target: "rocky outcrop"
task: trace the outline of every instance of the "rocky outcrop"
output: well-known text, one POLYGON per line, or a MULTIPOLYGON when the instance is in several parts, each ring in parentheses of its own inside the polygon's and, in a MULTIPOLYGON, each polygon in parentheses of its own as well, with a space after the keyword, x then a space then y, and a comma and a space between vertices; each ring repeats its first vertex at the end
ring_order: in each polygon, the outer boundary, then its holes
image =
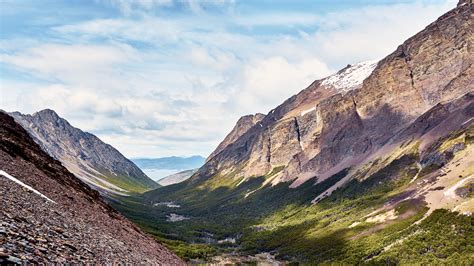
POLYGON ((111 146, 103 142, 94 135, 83 131, 70 125, 66 120, 60 117, 52 110, 46 109, 30 115, 26 115, 16 112, 10 114, 50 156, 62 162, 65 167, 79 178, 93 187, 104 193, 126 193, 130 190, 144 190, 157 187, 156 183, 145 175, 135 164, 126 158, 117 150, 111 146))
POLYGON ((230 144, 234 142, 249 130, 263 119, 265 115, 258 113, 254 115, 248 115, 244 116, 239 119, 234 127, 231 131, 218 146, 208 157, 205 161, 208 161, 214 157, 215 155, 219 153, 224 149, 230 144))
POLYGON ((459 0, 457 7, 458 5, 458 7, 465 4, 473 4, 474 2, 474 0, 459 0))
POLYGON ((0 199, 2 206, 0 213, 0 264, 7 264, 75 264, 79 263, 110 264, 152 264, 179 265, 184 264, 179 258, 134 225, 113 209, 104 203, 100 195, 78 179, 57 161, 44 152, 31 138, 24 129, 5 113, 0 112, 0 199))
POLYGON ((285 165, 285 169, 275 182, 293 181, 293 186, 297 186, 310 178, 316 178, 320 182, 336 169, 342 169, 356 164, 385 144, 399 131, 406 127, 418 117, 440 102, 450 101, 474 90, 473 45, 473 5, 467 3, 459 6, 446 14, 398 47, 394 52, 376 64, 372 63, 350 66, 325 79, 316 81, 303 91, 289 99, 266 115, 259 125, 252 127, 234 141, 220 147, 192 179, 207 178, 217 174, 223 175, 233 172, 235 178, 264 175, 277 166, 285 165), (359 68, 363 70, 360 82, 344 82, 339 79, 357 76, 350 73, 359 68), (343 84, 348 84, 346 89, 343 84))

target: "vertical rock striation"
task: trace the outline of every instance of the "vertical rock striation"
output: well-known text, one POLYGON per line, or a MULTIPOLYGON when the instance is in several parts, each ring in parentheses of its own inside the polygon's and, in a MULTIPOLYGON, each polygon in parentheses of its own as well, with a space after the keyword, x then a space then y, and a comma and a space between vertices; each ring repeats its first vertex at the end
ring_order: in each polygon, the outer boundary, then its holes
POLYGON ((359 163, 368 155, 382 146, 398 132, 436 104, 453 100, 469 92, 474 90, 473 47, 473 11, 474 7, 470 1, 461 1, 458 7, 442 16, 419 33, 407 40, 392 53, 378 62, 362 63, 347 67, 330 77, 317 81, 270 112, 256 125, 250 126, 224 141, 208 159, 206 164, 192 178, 197 179, 238 171, 238 177, 247 177, 264 175, 277 166, 285 166, 284 170, 275 182, 294 180, 293 186, 297 186, 307 179, 317 177, 319 182, 336 170, 359 163))

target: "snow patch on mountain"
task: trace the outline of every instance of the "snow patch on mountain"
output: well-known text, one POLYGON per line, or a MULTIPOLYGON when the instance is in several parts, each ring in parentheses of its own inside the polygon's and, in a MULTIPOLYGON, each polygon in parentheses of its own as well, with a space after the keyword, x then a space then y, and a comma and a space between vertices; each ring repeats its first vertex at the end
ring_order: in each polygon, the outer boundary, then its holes
POLYGON ((311 107, 313 108, 310 108, 306 110, 302 111, 300 115, 303 116, 306 114, 316 110, 316 107, 311 107))
POLYGON ((333 87, 342 93, 347 92, 361 85, 364 80, 371 74, 377 65, 378 61, 374 60, 375 61, 366 61, 358 63, 354 65, 350 65, 338 72, 324 79, 321 84, 328 87, 333 87))
POLYGON ((50 202, 55 203, 55 202, 44 195, 30 186, 17 179, 9 174, 2 170, 0 170, 0 175, 2 175, 8 179, 15 182, 16 183, 38 195, 43 198, 50 202))

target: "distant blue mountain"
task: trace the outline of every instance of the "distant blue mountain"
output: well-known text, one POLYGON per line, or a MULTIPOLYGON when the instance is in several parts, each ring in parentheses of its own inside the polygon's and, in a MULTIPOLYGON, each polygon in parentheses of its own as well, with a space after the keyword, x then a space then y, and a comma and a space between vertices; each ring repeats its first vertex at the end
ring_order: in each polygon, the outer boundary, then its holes
POLYGON ((131 159, 139 168, 144 169, 195 169, 200 167, 205 163, 205 158, 201 156, 195 155, 197 156, 185 157, 180 157, 176 156, 157 158, 147 158, 131 159))

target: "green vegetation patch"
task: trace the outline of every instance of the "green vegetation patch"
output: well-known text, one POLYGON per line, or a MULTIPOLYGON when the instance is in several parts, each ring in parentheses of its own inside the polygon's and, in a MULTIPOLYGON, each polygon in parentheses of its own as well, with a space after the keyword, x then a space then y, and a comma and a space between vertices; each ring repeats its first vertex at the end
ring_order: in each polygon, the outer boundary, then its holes
POLYGON ((241 178, 236 178, 237 172, 201 180, 190 180, 177 184, 156 189, 143 195, 119 199, 111 204, 138 224, 141 228, 150 233, 184 259, 205 261, 216 255, 234 252, 244 255, 265 252, 276 254, 278 259, 296 262, 313 263, 382 264, 417 263, 421 261, 433 264, 448 264, 454 261, 472 262, 472 241, 472 218, 442 210, 436 211, 420 223, 427 210, 423 201, 417 199, 402 201, 395 206, 396 218, 385 221, 367 222, 367 217, 374 217, 373 211, 380 209, 388 203, 405 197, 411 192, 406 190, 410 181, 418 171, 417 162, 419 158, 415 152, 389 162, 375 162, 373 167, 388 164, 369 176, 360 180, 353 179, 317 204, 311 204, 312 200, 346 176, 350 169, 344 170, 319 183, 315 183, 316 178, 311 179, 296 188, 289 188, 289 183, 282 183, 272 186, 262 184, 284 168, 274 168, 267 176, 250 178, 243 183, 241 178), (190 219, 173 223, 165 220, 170 213, 182 215, 190 219), (180 204, 181 208, 170 208, 162 205, 152 206, 155 202, 169 202, 180 204), (219 244, 218 241, 229 237, 236 238, 236 243, 219 244), (443 231, 459 235, 463 233, 462 237, 449 238, 443 231))
MULTIPOLYGON (((155 187, 151 187, 136 180, 131 177, 119 175, 115 175, 109 172, 109 171, 104 170, 99 172, 104 176, 106 181, 125 190, 126 190, 131 193, 143 193, 150 190, 151 189, 155 188, 155 187)), ((156 188, 160 185, 156 184, 157 185, 156 188)))
POLYGON ((443 209, 438 209, 418 225, 413 226, 404 233, 406 237, 404 240, 385 251, 375 258, 374 262, 382 264, 407 264, 414 263, 428 265, 472 265, 474 261, 474 220, 472 216, 466 216, 458 213, 443 209))

